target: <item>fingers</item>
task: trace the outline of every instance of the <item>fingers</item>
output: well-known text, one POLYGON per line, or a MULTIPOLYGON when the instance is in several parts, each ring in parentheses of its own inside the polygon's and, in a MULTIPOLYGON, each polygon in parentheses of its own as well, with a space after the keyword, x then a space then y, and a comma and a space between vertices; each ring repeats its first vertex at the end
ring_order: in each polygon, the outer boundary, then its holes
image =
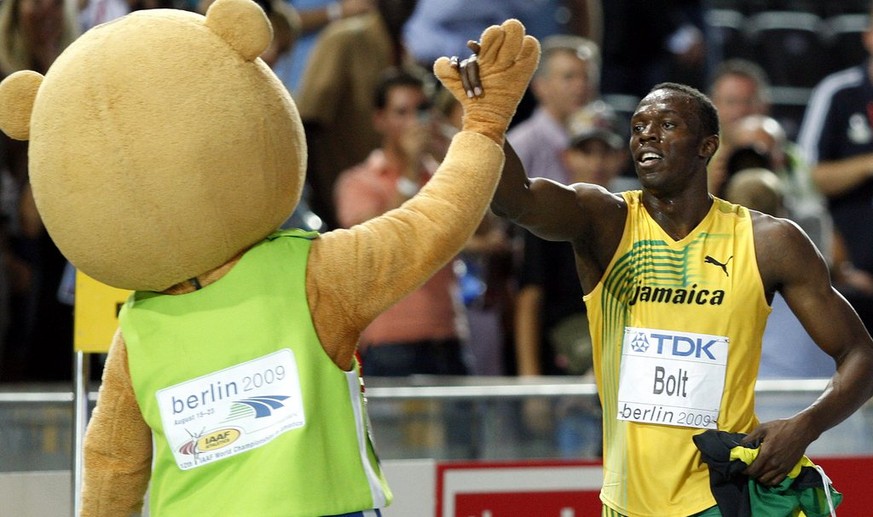
POLYGON ((477 97, 482 95, 483 91, 480 78, 478 59, 475 54, 463 61, 460 66, 462 81, 465 85, 465 89, 469 96, 477 97))
POLYGON ((787 470, 776 465, 765 464, 759 457, 742 473, 754 479, 760 484, 768 486, 775 486, 782 482, 787 476, 787 470))
MULTIPOLYGON (((780 483, 786 478, 794 463, 789 462, 787 463, 773 454, 766 445, 762 443, 759 447, 759 451, 757 456, 752 462, 742 473, 754 479, 759 483, 768 486, 774 486, 780 483)), ((745 438, 750 438, 751 434, 745 438)), ((752 437, 753 440, 757 439, 752 437)), ((746 443, 744 438, 743 442, 746 443)))
POLYGON ((449 65, 457 75, 457 77, 461 84, 468 98, 478 97, 483 94, 479 72, 478 59, 476 55, 472 55, 471 57, 459 62, 459 58, 455 56, 448 60, 449 65))
POLYGON ((458 57, 453 57, 452 60, 453 67, 455 67, 459 74, 461 82, 468 98, 473 96, 473 87, 470 82, 468 75, 467 77, 466 69, 469 59, 465 59, 462 63, 458 63, 458 57))
POLYGON ((753 444, 756 446, 760 445, 760 443, 763 439, 766 433, 761 426, 759 426, 745 436, 741 441, 741 443, 746 444, 753 444))

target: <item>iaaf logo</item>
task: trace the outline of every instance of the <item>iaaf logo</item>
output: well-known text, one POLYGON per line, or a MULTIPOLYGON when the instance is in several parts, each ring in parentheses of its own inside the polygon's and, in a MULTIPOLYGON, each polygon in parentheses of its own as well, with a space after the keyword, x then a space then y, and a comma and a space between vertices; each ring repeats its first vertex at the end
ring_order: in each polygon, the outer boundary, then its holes
POLYGON ((240 438, 242 433, 239 429, 233 428, 226 428, 212 431, 205 435, 205 430, 198 433, 192 433, 186 430, 191 438, 191 440, 182 445, 179 449, 179 453, 193 456, 195 463, 199 460, 199 454, 218 450, 228 446, 240 438))
POLYGON ((726 337, 687 333, 669 333, 664 331, 647 329, 628 328, 626 332, 634 332, 633 336, 627 341, 632 352, 642 355, 649 355, 670 356, 678 358, 692 358, 705 361, 722 361, 728 341, 726 337))
MULTIPOLYGON (((209 452, 224 448, 239 439, 242 433, 238 428, 229 427, 212 431, 205 435, 205 429, 197 434, 185 429, 192 439, 179 447, 179 452, 186 455, 193 455, 196 462, 200 453, 209 452)), ((284 407, 282 401, 288 398, 287 396, 265 396, 235 401, 233 407, 247 408, 241 413, 229 419, 247 418, 246 413, 254 412, 255 419, 265 418, 271 416, 273 411, 284 407)))

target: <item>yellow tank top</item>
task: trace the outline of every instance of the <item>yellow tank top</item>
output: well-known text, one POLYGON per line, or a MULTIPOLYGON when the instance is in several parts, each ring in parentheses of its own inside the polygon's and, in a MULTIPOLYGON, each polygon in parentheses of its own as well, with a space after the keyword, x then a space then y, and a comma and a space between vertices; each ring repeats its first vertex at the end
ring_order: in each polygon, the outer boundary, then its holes
POLYGON ((599 284, 585 298, 593 343, 596 380, 603 409, 604 480, 600 498, 609 507, 628 516, 686 517, 716 504, 710 490, 708 472, 691 437, 709 428, 737 432, 750 432, 758 423, 754 413, 754 388, 759 363, 763 330, 770 311, 756 261, 751 219, 747 209, 716 198, 708 214, 690 234, 677 242, 664 232, 641 204, 641 191, 624 192, 628 213, 622 239, 599 284))

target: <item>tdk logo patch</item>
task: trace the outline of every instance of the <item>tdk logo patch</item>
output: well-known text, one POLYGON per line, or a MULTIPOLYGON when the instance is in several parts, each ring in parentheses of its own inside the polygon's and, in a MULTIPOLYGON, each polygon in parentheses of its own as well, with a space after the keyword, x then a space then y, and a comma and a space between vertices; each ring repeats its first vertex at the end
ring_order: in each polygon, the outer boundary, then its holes
POLYGON ((727 337, 688 333, 672 332, 650 329, 629 328, 625 330, 632 333, 627 341, 630 350, 625 352, 653 356, 670 357, 680 359, 692 359, 700 361, 710 361, 723 362, 725 358, 727 337))

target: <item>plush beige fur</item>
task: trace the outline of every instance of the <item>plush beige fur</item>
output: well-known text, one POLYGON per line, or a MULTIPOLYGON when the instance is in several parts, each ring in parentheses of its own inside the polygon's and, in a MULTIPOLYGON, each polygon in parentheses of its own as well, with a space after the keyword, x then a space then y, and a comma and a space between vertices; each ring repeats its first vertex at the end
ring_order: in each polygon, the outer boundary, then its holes
MULTIPOLYGON (((220 279, 249 247, 263 239, 282 223, 299 201, 306 160, 305 140, 296 107, 284 87, 257 56, 269 45, 271 30, 264 13, 250 0, 217 0, 204 17, 179 10, 144 10, 87 32, 62 54, 44 78, 31 72, 12 75, 0 85, 0 128, 14 138, 30 140, 30 174, 37 205, 52 238, 75 266, 94 278, 117 287, 179 294, 192 290, 191 278, 205 285, 220 279)), ((484 214, 502 168, 504 132, 538 62, 540 46, 514 19, 482 33, 480 60, 485 96, 468 99, 447 60, 437 61, 435 72, 465 107, 465 125, 435 176, 420 193, 400 208, 354 228, 325 233, 313 242, 307 268, 307 297, 317 333, 327 354, 343 369, 351 368, 359 334, 375 316, 418 286, 459 251, 484 214)), ((82 515, 117 517, 139 511, 150 477, 152 436, 139 411, 130 379, 124 337, 118 332, 111 347, 96 408, 85 438, 85 480, 82 515)))

